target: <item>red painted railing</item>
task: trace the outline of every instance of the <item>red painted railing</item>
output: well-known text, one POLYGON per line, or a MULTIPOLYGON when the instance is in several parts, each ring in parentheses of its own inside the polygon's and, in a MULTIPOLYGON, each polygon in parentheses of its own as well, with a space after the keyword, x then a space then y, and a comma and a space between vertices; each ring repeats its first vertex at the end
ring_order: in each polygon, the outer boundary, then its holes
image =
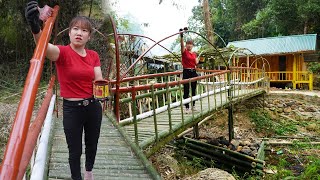
POLYGON ((58 13, 59 7, 55 6, 53 10, 53 14, 47 21, 44 28, 35 50, 32 58, 30 62, 30 66, 21 98, 15 118, 7 145, 3 160, 0 169, 0 180, 10 180, 17 179, 17 177, 27 137, 31 117, 41 76, 47 48, 51 35, 52 30, 54 26, 54 23, 58 13))

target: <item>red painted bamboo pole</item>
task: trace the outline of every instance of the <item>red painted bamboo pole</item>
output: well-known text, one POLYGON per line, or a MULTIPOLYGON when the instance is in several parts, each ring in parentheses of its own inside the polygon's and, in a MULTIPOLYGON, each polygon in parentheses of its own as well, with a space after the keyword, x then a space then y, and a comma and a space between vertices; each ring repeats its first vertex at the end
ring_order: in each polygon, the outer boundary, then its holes
POLYGON ((44 99, 35 119, 29 128, 29 132, 28 132, 22 157, 19 169, 19 171, 17 179, 22 179, 32 156, 32 154, 37 143, 37 139, 39 135, 45 119, 47 114, 51 99, 53 95, 53 88, 55 80, 55 76, 52 76, 44 99))
POLYGON ((0 169, 0 180, 9 180, 16 179, 17 177, 26 139, 28 131, 34 105, 38 87, 39 85, 45 59, 45 56, 48 44, 57 14, 58 14, 59 6, 55 6, 53 10, 53 14, 47 21, 44 28, 31 60, 28 74, 26 80, 22 95, 15 118, 7 145, 3 160, 0 169))
POLYGON ((120 106, 119 108, 120 102, 120 95, 119 91, 120 85, 120 57, 118 41, 118 36, 116 26, 114 21, 110 14, 109 17, 112 24, 115 44, 116 60, 116 68, 117 72, 116 73, 116 89, 114 106, 115 114, 118 123, 120 120, 120 106))

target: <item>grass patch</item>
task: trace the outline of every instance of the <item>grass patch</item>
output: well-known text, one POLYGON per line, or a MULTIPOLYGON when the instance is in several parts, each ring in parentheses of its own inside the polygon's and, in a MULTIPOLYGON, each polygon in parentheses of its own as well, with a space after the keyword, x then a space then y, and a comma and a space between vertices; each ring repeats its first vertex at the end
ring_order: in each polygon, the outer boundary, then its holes
POLYGON ((305 170, 300 176, 301 179, 308 179, 312 180, 310 179, 320 180, 320 159, 312 156, 307 158, 309 159, 309 163, 306 167, 305 170))
POLYGON ((297 125, 290 121, 277 121, 272 119, 268 112, 264 112, 260 110, 253 110, 249 112, 249 115, 251 122, 255 125, 255 129, 257 132, 266 134, 266 136, 270 136, 275 134, 278 135, 289 135, 298 132, 298 130, 297 125))
POLYGON ((264 133, 268 135, 274 134, 275 130, 275 128, 274 124, 271 119, 270 115, 266 112, 262 112, 258 110, 253 110, 249 112, 249 116, 251 121, 255 126, 256 131, 259 132, 264 133))
POLYGON ((287 180, 291 179, 308 180, 320 180, 320 157, 318 149, 320 149, 319 145, 308 144, 308 139, 300 141, 294 141, 293 146, 287 146, 279 147, 275 148, 273 152, 269 153, 266 157, 266 161, 268 165, 268 169, 276 170, 276 174, 267 174, 265 178, 266 180, 281 179, 287 180), (279 150, 283 151, 283 154, 276 154, 279 150))
POLYGON ((274 128, 275 134, 280 135, 285 135, 289 134, 296 133, 298 130, 296 126, 296 125, 288 123, 279 123, 277 126, 276 124, 274 128))
MULTIPOLYGON (((201 171, 207 168, 208 168, 203 161, 203 159, 202 158, 194 157, 192 159, 184 157, 183 154, 184 153, 177 152, 176 154, 175 152, 174 158, 179 162, 180 176, 183 177, 184 177, 196 174, 201 171)), ((214 162, 213 163, 214 165, 214 162)))

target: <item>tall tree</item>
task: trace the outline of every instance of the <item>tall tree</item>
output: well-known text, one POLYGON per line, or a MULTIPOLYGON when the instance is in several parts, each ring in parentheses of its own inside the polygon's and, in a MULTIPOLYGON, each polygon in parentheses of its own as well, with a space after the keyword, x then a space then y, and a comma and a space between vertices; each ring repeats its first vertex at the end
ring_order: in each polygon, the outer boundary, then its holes
POLYGON ((298 5, 298 13, 302 23, 303 23, 303 33, 306 34, 310 32, 319 32, 319 27, 320 19, 319 21, 320 13, 320 0, 299 0, 297 1, 298 5))
POLYGON ((203 0, 203 7, 204 21, 206 33, 209 40, 213 45, 215 43, 214 40, 213 28, 214 28, 212 24, 212 19, 210 11, 209 2, 208 0, 203 0))
POLYGON ((298 6, 297 1, 287 0, 270 0, 270 4, 274 18, 275 18, 275 22, 277 26, 278 31, 284 35, 294 34, 299 33, 295 27, 299 26, 298 6))

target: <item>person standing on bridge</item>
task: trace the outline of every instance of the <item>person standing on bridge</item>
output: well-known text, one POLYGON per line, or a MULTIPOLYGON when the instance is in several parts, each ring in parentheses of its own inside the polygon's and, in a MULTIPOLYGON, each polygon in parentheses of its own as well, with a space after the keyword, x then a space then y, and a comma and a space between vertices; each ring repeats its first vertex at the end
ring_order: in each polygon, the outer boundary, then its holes
MULTIPOLYGON (((196 53, 192 51, 193 45, 194 45, 192 40, 191 39, 186 41, 186 48, 184 45, 183 35, 183 31, 184 30, 180 29, 180 35, 181 53, 182 57, 183 75, 183 79, 189 79, 198 76, 196 70, 196 66, 198 63, 197 55, 196 53)), ((190 87, 189 83, 186 83, 182 86, 184 86, 184 93, 183 97, 184 99, 189 98, 190 91, 190 87)), ((196 92, 197 81, 193 81, 195 82, 191 82, 191 91, 192 96, 195 96, 196 92)), ((189 107, 189 103, 188 103, 186 104, 185 105, 186 109, 185 113, 187 113, 187 114, 191 112, 189 107)), ((195 108, 195 100, 194 102, 193 100, 192 105, 193 110, 197 110, 195 108)))
MULTIPOLYGON (((55 62, 58 76, 58 80, 60 84, 60 94, 63 98, 63 122, 64 130, 69 151, 69 164, 71 172, 71 178, 75 180, 82 180, 80 162, 82 152, 82 136, 84 130, 85 152, 86 159, 85 164, 84 180, 89 180, 93 179, 92 171, 97 150, 97 145, 100 134, 101 123, 102 119, 102 108, 100 103, 93 98, 93 80, 103 80, 100 64, 99 55, 94 51, 85 48, 87 42, 90 40, 93 29, 91 22, 87 17, 81 16, 77 16, 70 21, 69 28, 69 34, 70 44, 65 46, 63 45, 54 45, 49 43, 47 48, 46 57, 50 60, 55 62)), ((36 43, 37 43, 40 37, 41 33, 39 14, 39 7, 37 1, 30 1, 27 5, 25 14, 27 21, 30 26, 36 43)))

